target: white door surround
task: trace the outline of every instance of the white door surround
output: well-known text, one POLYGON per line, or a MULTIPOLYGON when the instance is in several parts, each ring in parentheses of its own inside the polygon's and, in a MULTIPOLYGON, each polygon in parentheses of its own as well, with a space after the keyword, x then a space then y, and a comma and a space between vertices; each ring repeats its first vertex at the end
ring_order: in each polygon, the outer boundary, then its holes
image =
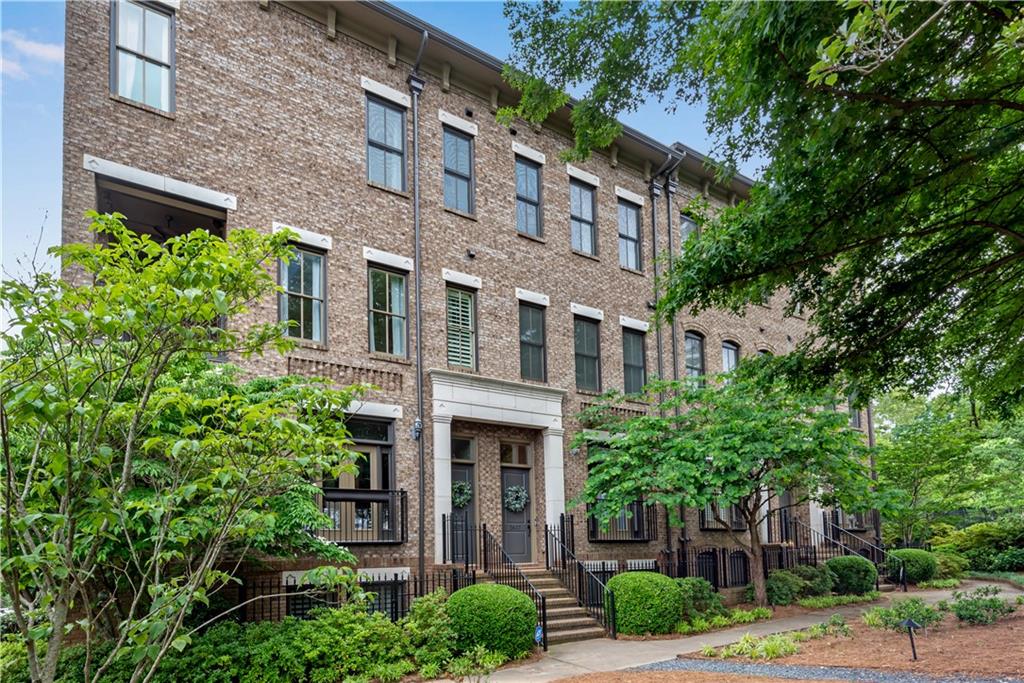
POLYGON ((451 515, 451 421, 455 419, 539 429, 543 435, 546 523, 553 526, 565 510, 562 405, 565 390, 524 383, 497 379, 439 369, 428 369, 432 387, 432 404, 435 540, 435 562, 443 562, 442 516, 451 515))

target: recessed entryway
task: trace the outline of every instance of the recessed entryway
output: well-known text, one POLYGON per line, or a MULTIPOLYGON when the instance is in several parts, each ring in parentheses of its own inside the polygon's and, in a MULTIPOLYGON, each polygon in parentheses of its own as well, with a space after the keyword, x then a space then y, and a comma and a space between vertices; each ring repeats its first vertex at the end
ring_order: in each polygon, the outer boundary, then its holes
POLYGON ((528 444, 516 443, 501 443, 499 449, 501 465, 502 545, 511 560, 515 562, 528 562, 532 560, 532 522, 531 449, 528 444))

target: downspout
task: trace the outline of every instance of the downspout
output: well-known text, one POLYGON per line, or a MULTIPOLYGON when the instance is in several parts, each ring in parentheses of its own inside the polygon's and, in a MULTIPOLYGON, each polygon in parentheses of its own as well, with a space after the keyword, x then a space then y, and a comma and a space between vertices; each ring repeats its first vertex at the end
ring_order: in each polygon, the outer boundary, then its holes
MULTIPOLYGON (((675 163, 672 167, 665 172, 666 203, 666 221, 669 271, 673 266, 676 254, 673 236, 674 235, 673 218, 675 209, 673 200, 678 188, 678 183, 672 176, 685 157, 685 152, 675 163)), ((670 330, 672 361, 672 381, 679 381, 679 361, 677 332, 673 315, 670 330)), ((678 406, 675 413, 679 413, 678 406)))
POLYGON ((407 79, 412 102, 413 154, 413 204, 414 240, 415 317, 416 350, 415 365, 417 401, 417 416, 412 427, 412 436, 417 441, 419 470, 417 486, 418 496, 418 574, 421 578, 425 576, 425 505, 426 501, 425 464, 425 442, 423 438, 424 395, 422 327, 421 243, 420 191, 419 140, 419 122, 418 117, 419 97, 425 86, 425 81, 419 76, 419 68, 428 39, 428 32, 424 30, 422 34, 421 43, 412 71, 407 79))

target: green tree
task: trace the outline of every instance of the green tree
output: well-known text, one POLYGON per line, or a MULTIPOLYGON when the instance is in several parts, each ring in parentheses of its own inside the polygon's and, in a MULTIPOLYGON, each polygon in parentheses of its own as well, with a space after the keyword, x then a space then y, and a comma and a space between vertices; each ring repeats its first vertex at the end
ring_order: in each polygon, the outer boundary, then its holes
POLYGON ((1024 8, 1019 3, 843 1, 830 3, 764 2, 617 3, 507 3, 514 45, 513 62, 505 77, 523 92, 522 101, 501 115, 539 121, 568 102, 566 90, 586 91, 570 112, 576 141, 568 156, 581 157, 610 144, 620 129, 614 117, 656 97, 668 104, 707 102, 707 123, 725 172, 751 157, 769 160, 748 201, 713 214, 701 213, 702 239, 689 241, 670 274, 660 310, 663 315, 720 307, 740 311, 786 287, 792 302, 811 312, 812 333, 800 343, 789 376, 824 387, 838 377, 859 386, 864 397, 906 384, 922 390, 953 374, 981 400, 1010 404, 1024 397, 1024 62, 1024 8))
MULTIPOLYGON (((129 656, 135 667, 132 681, 149 680, 167 650, 189 644, 184 618, 230 580, 230 569, 253 549, 271 552, 313 552, 336 562, 352 561, 350 553, 310 538, 300 529, 323 520, 314 506, 310 481, 355 468, 341 414, 354 392, 294 378, 238 385, 230 368, 211 365, 207 359, 229 353, 254 354, 269 348, 288 349, 280 326, 255 324, 242 329, 223 324, 277 291, 267 266, 293 255, 286 235, 235 230, 227 241, 198 230, 160 244, 126 229, 118 216, 91 214, 97 243, 56 248, 69 279, 40 272, 29 283, 4 282, 0 294, 17 330, 3 334, 0 428, 2 439, 2 510, 0 536, 3 590, 10 597, 33 681, 52 682, 65 638, 75 629, 84 634, 88 647, 105 634, 115 645, 101 660, 85 659, 84 680, 99 681, 116 656, 129 656)), ((316 572, 325 581, 351 581, 351 568, 316 572)))
POLYGON ((772 369, 772 360, 762 358, 742 365, 726 380, 701 385, 693 382, 654 382, 644 390, 653 407, 646 415, 622 419, 615 409, 626 398, 612 394, 581 416, 588 429, 577 436, 577 443, 588 447, 589 475, 578 503, 588 503, 602 525, 621 514, 622 510, 639 499, 646 505, 661 504, 671 511, 711 506, 716 518, 748 556, 757 604, 766 604, 760 523, 769 515, 769 497, 791 491, 793 506, 812 500, 858 513, 884 501, 874 490, 862 436, 849 428, 847 413, 821 408, 835 403, 834 395, 793 391, 772 369), (737 532, 725 520, 727 507, 735 505, 746 526, 746 533, 737 532))

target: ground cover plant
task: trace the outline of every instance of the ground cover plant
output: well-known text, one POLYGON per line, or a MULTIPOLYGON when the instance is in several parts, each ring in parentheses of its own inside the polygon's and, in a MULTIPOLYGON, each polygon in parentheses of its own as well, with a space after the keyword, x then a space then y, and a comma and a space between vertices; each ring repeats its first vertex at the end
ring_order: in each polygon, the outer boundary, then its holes
POLYGON ((1016 572, 976 572, 972 571, 967 573, 967 576, 974 579, 1004 581, 1024 590, 1024 573, 1016 572))
POLYGON ((736 625, 752 623, 756 621, 772 618, 772 611, 768 608, 756 607, 750 610, 738 609, 726 610, 726 614, 715 614, 707 616, 698 616, 678 622, 675 628, 675 632, 682 635, 691 635, 736 625))
POLYGON ((994 623, 1001 617, 1011 614, 1015 611, 1015 604, 1008 600, 997 597, 1002 590, 995 586, 982 586, 970 592, 953 592, 952 601, 940 603, 939 608, 953 613, 959 621, 977 625, 994 623))
POLYGON ((895 630, 901 629, 900 623, 907 619, 912 619, 924 628, 926 628, 939 622, 943 619, 943 612, 936 607, 929 606, 920 598, 913 597, 893 600, 889 607, 875 607, 868 610, 862 615, 862 619, 865 624, 872 628, 895 630))
POLYGON ((796 603, 801 607, 812 609, 816 609, 831 608, 845 605, 872 602, 879 599, 881 595, 879 591, 871 591, 861 595, 837 595, 817 596, 799 599, 796 603))
POLYGON ((920 582, 917 584, 919 588, 928 589, 946 589, 957 588, 961 585, 961 581, 956 578, 948 578, 946 579, 934 579, 920 582))
POLYGON ((707 645, 702 648, 701 654, 707 657, 734 658, 746 658, 754 660, 770 660, 795 654, 800 651, 799 643, 828 637, 848 637, 851 632, 842 615, 834 614, 827 621, 802 630, 759 637, 747 634, 734 644, 719 648, 707 645))

